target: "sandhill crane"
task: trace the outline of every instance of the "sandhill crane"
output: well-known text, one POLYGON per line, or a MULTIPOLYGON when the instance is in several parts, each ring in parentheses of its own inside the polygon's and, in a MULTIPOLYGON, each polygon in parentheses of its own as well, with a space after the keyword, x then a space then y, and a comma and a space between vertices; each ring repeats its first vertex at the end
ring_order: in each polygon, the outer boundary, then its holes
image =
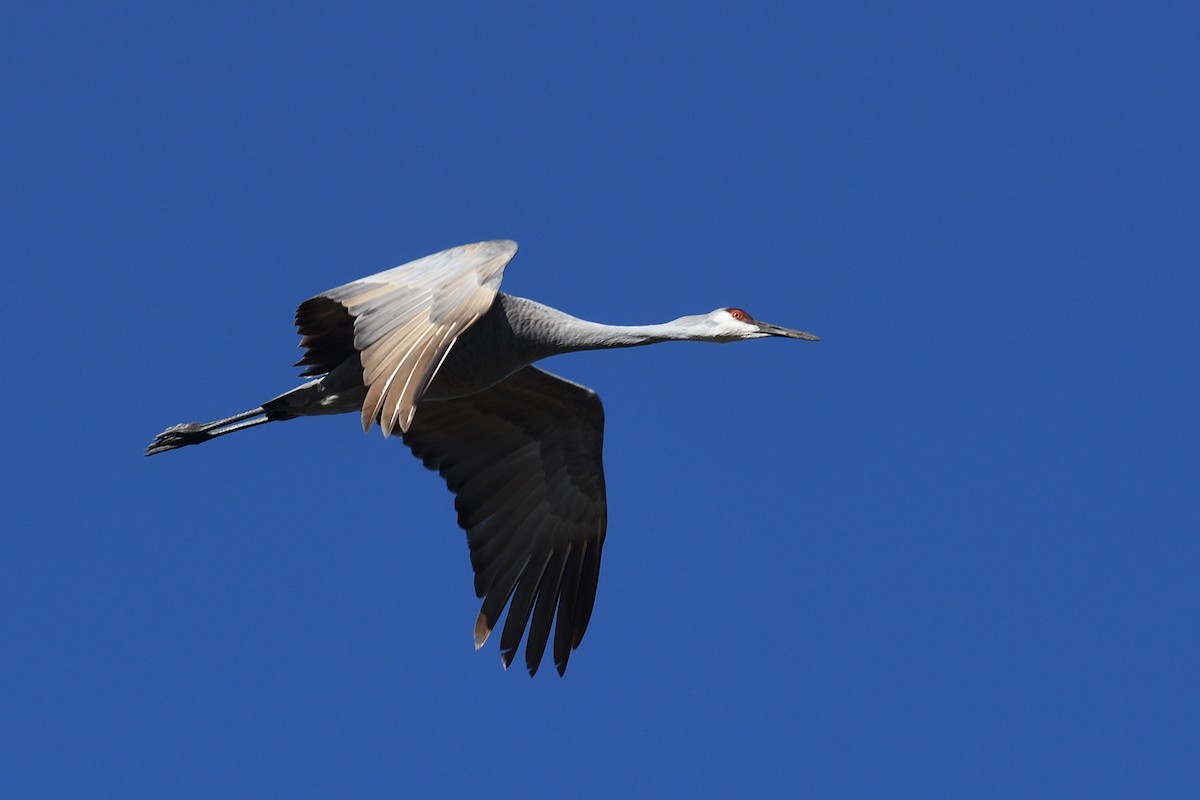
POLYGON ((723 342, 770 337, 818 341, 816 336, 755 320, 740 308, 724 308, 651 326, 614 326, 585 321, 533 301, 498 292, 504 270, 518 249, 514 241, 498 240, 455 247, 338 287, 301 303, 294 319, 306 352, 298 364, 311 380, 244 413, 206 423, 186 423, 163 430, 148 447, 147 456, 199 443, 265 423, 313 415, 359 412, 365 432, 378 422, 385 437, 396 431, 426 467, 438 471, 456 497, 459 524, 467 533, 477 596, 484 599, 474 628, 475 648, 482 647, 507 605, 509 609, 499 643, 503 665, 508 668, 528 627, 525 662, 531 676, 538 670, 555 617, 553 655, 560 676, 585 633, 593 608, 607 520, 602 458, 603 408, 595 392, 530 365, 549 356, 574 351, 628 347, 675 340, 723 342))

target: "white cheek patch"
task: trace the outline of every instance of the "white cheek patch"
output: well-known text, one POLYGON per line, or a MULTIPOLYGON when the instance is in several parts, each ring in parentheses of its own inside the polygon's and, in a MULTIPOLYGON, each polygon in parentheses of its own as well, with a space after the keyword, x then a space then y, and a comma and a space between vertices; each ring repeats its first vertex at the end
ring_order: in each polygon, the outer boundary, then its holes
POLYGON ((723 318, 731 320, 736 324, 741 325, 753 324, 753 318, 749 313, 742 309, 734 307, 719 309, 723 318))
POLYGON ((730 341, 754 337, 758 332, 758 327, 750 323, 737 319, 729 310, 723 308, 716 311, 711 318, 715 333, 725 340, 730 341))

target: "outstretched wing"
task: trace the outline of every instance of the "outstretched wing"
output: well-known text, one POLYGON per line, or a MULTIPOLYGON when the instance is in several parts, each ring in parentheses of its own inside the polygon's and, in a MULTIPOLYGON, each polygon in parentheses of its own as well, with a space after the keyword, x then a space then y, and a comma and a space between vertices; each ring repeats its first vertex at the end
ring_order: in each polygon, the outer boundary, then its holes
POLYGON ((535 368, 527 366, 493 387, 469 397, 423 403, 420 415, 404 435, 404 440, 426 466, 439 472, 456 498, 459 525, 467 532, 477 596, 485 599, 475 627, 476 648, 483 645, 511 598, 500 644, 503 664, 509 666, 528 624, 525 664, 532 676, 540 664, 555 616, 554 660, 560 676, 565 670, 570 652, 579 645, 589 622, 594 603, 607 518, 602 460, 603 410, 596 392, 535 368))
POLYGON ((490 308, 500 285, 504 269, 515 254, 518 246, 509 240, 496 240, 452 248, 338 287, 303 302, 296 313, 296 324, 307 352, 296 366, 306 366, 303 376, 327 374, 356 352, 360 356, 367 393, 361 413, 364 431, 378 418, 385 437, 395 429, 408 430, 417 405, 457 338, 490 308))

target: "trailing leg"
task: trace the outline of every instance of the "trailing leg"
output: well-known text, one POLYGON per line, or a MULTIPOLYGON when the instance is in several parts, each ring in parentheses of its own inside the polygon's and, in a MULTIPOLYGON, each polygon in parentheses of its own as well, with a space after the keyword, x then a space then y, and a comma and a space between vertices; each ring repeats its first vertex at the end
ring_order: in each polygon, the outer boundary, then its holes
POLYGON ((145 455, 152 455, 190 445, 200 444, 223 435, 287 417, 269 416, 262 406, 233 416, 205 423, 191 422, 173 426, 158 434, 147 448, 145 455))

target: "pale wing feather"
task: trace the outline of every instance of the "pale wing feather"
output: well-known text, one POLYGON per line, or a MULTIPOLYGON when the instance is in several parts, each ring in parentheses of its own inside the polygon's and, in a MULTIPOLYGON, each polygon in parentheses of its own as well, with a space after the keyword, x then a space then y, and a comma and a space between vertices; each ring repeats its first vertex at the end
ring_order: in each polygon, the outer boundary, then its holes
POLYGON ((507 604, 511 603, 501 638, 502 660, 509 665, 527 627, 526 666, 532 674, 537 670, 557 616, 553 657, 560 673, 565 670, 570 653, 583 638, 593 607, 607 516, 602 461, 603 409, 595 392, 529 366, 486 390, 464 398, 426 402, 403 439, 429 468, 438 470, 455 496, 459 524, 466 531, 476 578, 476 594, 484 600, 475 630, 477 645, 487 639, 507 604))
POLYGON ((307 374, 331 370, 330 364, 347 351, 333 339, 340 331, 337 305, 353 318, 353 348, 360 354, 367 391, 362 410, 362 421, 365 431, 378 419, 385 436, 395 429, 408 430, 418 403, 458 337, 488 311, 494 301, 505 268, 517 251, 515 242, 496 240, 452 248, 338 287, 306 302, 296 314, 309 354, 301 363, 313 365, 307 374))

